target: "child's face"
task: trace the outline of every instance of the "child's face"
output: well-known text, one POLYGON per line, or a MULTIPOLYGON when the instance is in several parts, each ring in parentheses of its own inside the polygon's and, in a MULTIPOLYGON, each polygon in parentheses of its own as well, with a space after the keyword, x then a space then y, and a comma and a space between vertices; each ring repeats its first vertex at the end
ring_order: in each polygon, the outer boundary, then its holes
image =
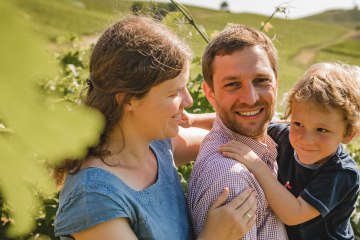
POLYGON ((337 149, 340 143, 347 143, 352 139, 349 137, 344 137, 346 126, 344 121, 342 111, 332 108, 326 109, 323 107, 311 102, 299 102, 293 101, 292 105, 292 109, 290 133, 290 141, 298 156, 300 161, 304 164, 308 164, 321 163, 327 160, 337 149))

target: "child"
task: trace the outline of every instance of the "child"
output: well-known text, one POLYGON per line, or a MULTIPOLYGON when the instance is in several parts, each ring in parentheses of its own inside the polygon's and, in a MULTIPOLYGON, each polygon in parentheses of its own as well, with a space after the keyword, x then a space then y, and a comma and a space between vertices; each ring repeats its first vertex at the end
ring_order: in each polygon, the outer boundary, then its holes
POLYGON ((274 177, 265 163, 252 151, 244 145, 234 141, 225 144, 220 149, 224 156, 234 159, 242 163, 253 173, 263 190, 270 206, 276 214, 287 226, 289 239, 354 239, 354 234, 350 222, 350 217, 354 209, 359 191, 359 173, 357 165, 341 143, 348 144, 360 131, 360 68, 340 63, 320 63, 311 66, 295 85, 289 94, 286 117, 291 116, 291 124, 269 124, 268 134, 278 143, 278 182, 274 177))

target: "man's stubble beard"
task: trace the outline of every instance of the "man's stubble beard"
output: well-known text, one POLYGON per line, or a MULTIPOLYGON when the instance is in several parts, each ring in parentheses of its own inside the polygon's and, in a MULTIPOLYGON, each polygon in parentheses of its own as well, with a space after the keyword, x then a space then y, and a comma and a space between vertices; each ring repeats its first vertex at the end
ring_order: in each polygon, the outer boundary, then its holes
POLYGON ((273 105, 270 109, 270 111, 265 118, 259 120, 262 120, 259 122, 250 123, 250 120, 248 123, 244 124, 237 122, 236 117, 236 113, 231 108, 231 114, 227 111, 222 108, 217 108, 217 113, 224 125, 232 131, 238 134, 248 137, 252 138, 256 138, 260 136, 262 136, 267 132, 267 128, 275 113, 275 112, 276 100, 273 105))

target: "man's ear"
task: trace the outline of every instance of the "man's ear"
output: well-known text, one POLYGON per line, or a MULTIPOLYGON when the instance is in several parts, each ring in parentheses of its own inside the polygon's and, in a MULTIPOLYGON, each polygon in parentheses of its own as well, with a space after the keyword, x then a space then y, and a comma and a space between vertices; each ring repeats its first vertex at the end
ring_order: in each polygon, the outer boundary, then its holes
POLYGON ((130 101, 126 102, 125 101, 126 93, 117 93, 115 96, 115 98, 117 102, 119 105, 123 105, 124 109, 124 110, 129 111, 133 110, 132 109, 131 98, 130 101))
POLYGON ((213 89, 204 81, 202 86, 203 88, 204 93, 206 97, 209 102, 213 107, 216 111, 216 104, 215 95, 213 89))

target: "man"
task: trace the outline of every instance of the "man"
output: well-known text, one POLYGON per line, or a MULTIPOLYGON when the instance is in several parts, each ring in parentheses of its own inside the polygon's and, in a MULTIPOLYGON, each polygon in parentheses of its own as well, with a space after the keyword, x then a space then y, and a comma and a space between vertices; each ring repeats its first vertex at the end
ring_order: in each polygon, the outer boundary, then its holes
MULTIPOLYGON (((267 134, 267 127, 274 114, 277 91, 277 52, 270 39, 260 31, 240 25, 232 25, 223 30, 216 38, 212 40, 206 49, 203 58, 203 73, 205 80, 203 87, 206 97, 216 111, 217 115, 213 128, 203 142, 192 172, 188 188, 188 204, 196 236, 201 232, 206 214, 215 198, 221 193, 224 187, 230 187, 230 200, 248 188, 254 189, 257 195, 256 223, 243 238, 252 240, 273 239, 279 240, 287 238, 285 227, 275 215, 269 207, 262 190, 251 173, 242 165, 234 160, 222 156, 218 150, 220 145, 231 140, 236 140, 245 144, 258 154, 276 176, 277 170, 276 158, 277 154, 276 144, 267 134)), ((247 214, 250 220, 252 214, 247 214)))

